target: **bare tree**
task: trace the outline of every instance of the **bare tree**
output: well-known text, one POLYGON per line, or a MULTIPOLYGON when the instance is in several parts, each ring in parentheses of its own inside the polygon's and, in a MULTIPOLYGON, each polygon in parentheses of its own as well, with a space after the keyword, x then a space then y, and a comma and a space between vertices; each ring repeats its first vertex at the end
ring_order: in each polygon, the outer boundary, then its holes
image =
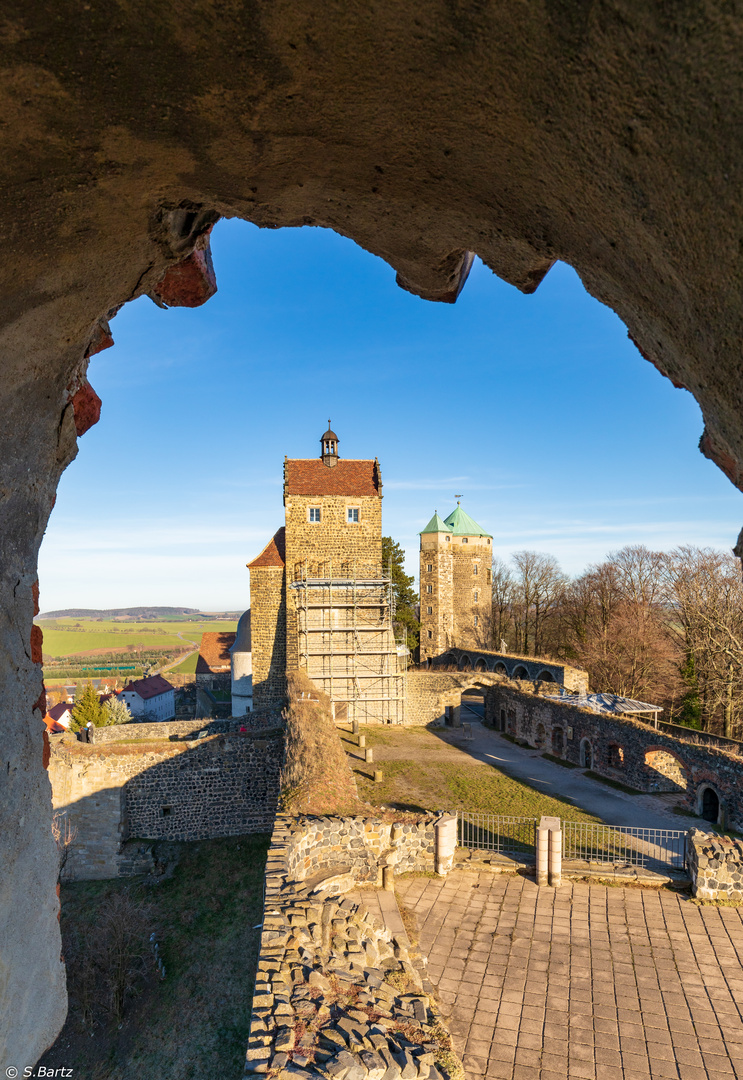
POLYGON ((61 878, 62 872, 68 860, 71 848, 77 835, 77 829, 71 823, 66 813, 57 811, 53 815, 51 824, 52 834, 58 852, 58 878, 61 878))
POLYGON ((517 570, 516 584, 515 623, 517 630, 517 651, 522 651, 524 655, 544 653, 546 628, 550 620, 558 614, 567 583, 567 579, 554 556, 539 552, 521 551, 513 554, 512 558, 517 570))
POLYGON ((496 556, 492 563, 492 638, 495 649, 500 650, 500 641, 505 640, 510 643, 513 636, 513 607, 515 596, 515 580, 512 572, 505 562, 496 556))
POLYGON ((679 647, 691 662, 693 689, 699 696, 702 723, 705 729, 719 731, 729 738, 739 735, 743 710, 743 586, 739 562, 732 554, 685 546, 674 550, 664 559, 665 583, 672 616, 669 620, 669 631, 677 640, 679 647))

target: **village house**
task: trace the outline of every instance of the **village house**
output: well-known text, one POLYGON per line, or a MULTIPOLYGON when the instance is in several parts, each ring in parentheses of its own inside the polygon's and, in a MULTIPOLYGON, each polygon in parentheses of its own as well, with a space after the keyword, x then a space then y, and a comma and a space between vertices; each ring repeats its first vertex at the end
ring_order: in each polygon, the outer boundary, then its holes
POLYGON ((133 719, 150 719, 154 721, 164 721, 173 719, 175 715, 175 691, 173 686, 160 674, 128 683, 117 695, 128 707, 133 719))

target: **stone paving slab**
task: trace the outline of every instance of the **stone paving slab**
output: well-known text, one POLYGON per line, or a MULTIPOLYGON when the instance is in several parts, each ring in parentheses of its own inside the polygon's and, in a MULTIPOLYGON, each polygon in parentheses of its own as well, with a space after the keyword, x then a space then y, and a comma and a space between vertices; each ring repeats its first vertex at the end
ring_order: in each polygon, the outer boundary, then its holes
POLYGON ((406 878, 397 881, 398 895, 417 919, 421 950, 428 955, 428 970, 469 1077, 514 1080, 730 1080, 743 1076, 743 916, 738 908, 701 907, 669 891, 569 883, 557 890, 541 888, 525 877, 456 871, 444 879, 406 878))

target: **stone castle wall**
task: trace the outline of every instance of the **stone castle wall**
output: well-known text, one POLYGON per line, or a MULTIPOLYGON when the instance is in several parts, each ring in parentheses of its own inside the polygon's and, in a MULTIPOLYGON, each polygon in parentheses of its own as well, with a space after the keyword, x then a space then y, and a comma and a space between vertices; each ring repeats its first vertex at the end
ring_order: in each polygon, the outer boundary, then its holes
POLYGON ((205 731, 207 735, 224 734, 239 732, 242 727, 251 730, 259 730, 280 725, 281 721, 279 710, 249 713, 241 717, 217 720, 207 717, 196 718, 180 721, 172 721, 148 723, 131 723, 88 729, 88 743, 98 745, 135 740, 187 740, 205 731))
POLYGON ((259 712, 283 707, 286 696, 287 644, 287 614, 285 572, 282 567, 259 567, 250 570, 251 621, 254 708, 259 712))
POLYGON ((728 823, 737 830, 743 828, 743 757, 694 741, 694 732, 690 729, 686 740, 670 736, 641 721, 603 714, 515 688, 513 684, 499 683, 485 690, 485 718, 487 723, 541 749, 644 792, 676 792, 680 803, 695 813, 699 812, 702 792, 710 786, 718 796, 728 823))
POLYGON ((52 746, 49 769, 54 810, 63 814, 76 834, 64 873, 67 879, 114 878, 132 870, 126 863, 131 857, 122 846, 129 838, 146 839, 194 840, 270 830, 278 800, 279 774, 283 757, 283 730, 274 728, 261 732, 220 735, 200 740, 196 745, 164 741, 142 745, 118 744, 86 745, 61 735, 52 746))

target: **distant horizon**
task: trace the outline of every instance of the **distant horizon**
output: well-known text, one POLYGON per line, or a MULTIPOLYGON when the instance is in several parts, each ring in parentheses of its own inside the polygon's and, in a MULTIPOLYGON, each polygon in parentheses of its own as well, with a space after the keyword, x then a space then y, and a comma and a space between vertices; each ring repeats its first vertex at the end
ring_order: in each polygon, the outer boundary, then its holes
POLYGON ((146 297, 125 305, 110 325, 116 345, 92 358, 88 379, 103 400, 101 421, 80 440, 78 457, 63 474, 39 559, 41 605, 50 612, 75 606, 106 610, 117 606, 173 606, 185 596, 201 611, 246 611, 250 601, 247 563, 260 552, 283 521, 282 478, 283 457, 313 458, 330 416, 345 458, 380 458, 383 484, 383 533, 394 537, 406 552, 407 572, 418 578, 418 534, 437 509, 445 517, 461 494, 464 509, 494 537, 494 555, 529 549, 553 554, 571 576, 629 543, 665 550, 684 544, 732 549, 743 521, 741 494, 696 448, 704 423, 693 396, 675 388, 641 357, 616 314, 587 294, 573 269, 556 263, 533 296, 523 296, 477 261, 456 305, 427 303, 396 287, 393 269, 348 240, 320 228, 263 230, 236 220, 218 222, 212 237, 219 291, 203 308, 159 310, 146 297))

